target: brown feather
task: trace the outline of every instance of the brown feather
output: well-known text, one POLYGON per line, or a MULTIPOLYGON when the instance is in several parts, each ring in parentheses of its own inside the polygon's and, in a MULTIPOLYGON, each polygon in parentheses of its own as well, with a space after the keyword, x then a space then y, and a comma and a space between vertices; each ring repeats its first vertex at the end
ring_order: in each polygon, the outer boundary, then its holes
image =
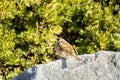
POLYGON ((76 58, 76 59, 80 61, 79 56, 78 58, 75 50, 67 41, 62 38, 59 38, 58 42, 56 46, 56 50, 57 52, 61 57, 66 58, 68 56, 72 56, 76 58))

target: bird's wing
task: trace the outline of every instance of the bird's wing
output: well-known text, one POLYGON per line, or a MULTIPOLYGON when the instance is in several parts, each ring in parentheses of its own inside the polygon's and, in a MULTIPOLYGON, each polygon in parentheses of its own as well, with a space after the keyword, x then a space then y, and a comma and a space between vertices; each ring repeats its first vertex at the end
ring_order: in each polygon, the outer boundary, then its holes
POLYGON ((60 50, 64 51, 70 54, 71 55, 73 55, 73 52, 75 55, 75 50, 74 49, 70 44, 69 47, 67 43, 65 46, 65 44, 61 46, 60 45, 60 50))

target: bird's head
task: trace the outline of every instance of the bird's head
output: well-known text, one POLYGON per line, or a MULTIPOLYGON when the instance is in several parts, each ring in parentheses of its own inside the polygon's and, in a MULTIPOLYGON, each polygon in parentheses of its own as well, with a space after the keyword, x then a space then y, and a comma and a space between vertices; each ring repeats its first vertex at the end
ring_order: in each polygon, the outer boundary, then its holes
POLYGON ((59 37, 58 40, 58 44, 61 45, 65 44, 67 42, 61 37, 59 37))

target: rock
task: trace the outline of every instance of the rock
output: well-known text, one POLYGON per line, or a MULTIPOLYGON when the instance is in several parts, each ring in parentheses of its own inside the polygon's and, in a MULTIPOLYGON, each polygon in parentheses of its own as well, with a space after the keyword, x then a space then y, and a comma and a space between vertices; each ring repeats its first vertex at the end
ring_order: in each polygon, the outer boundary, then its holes
POLYGON ((79 56, 81 60, 82 61, 79 61, 74 58, 73 57, 66 60, 65 59, 61 59, 51 62, 50 62, 46 64, 39 64, 30 68, 29 69, 25 71, 21 74, 14 78, 13 80, 120 80, 120 52, 103 51, 100 51, 94 54, 87 54, 81 55, 79 56))

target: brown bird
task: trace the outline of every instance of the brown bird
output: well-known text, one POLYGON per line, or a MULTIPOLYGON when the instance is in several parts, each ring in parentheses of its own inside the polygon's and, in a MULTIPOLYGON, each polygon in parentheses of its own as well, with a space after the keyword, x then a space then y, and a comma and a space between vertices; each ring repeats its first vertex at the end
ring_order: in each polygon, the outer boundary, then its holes
POLYGON ((57 44, 56 45, 55 49, 58 55, 63 58, 68 58, 68 56, 70 56, 74 57, 78 60, 80 61, 79 57, 77 57, 75 50, 67 41, 60 37, 58 40, 57 44))

